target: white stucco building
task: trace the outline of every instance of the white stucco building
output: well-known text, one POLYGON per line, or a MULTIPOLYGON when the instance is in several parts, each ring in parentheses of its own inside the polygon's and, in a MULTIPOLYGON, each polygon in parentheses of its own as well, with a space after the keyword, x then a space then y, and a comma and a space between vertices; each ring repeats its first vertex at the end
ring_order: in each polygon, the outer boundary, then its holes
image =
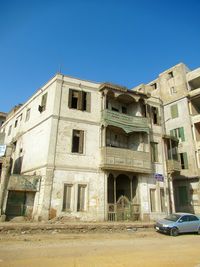
MULTIPOLYGON (((58 74, 33 95, 29 100, 8 116, 1 128, 1 134, 4 138, 1 145, 6 145, 5 154, 1 156, 2 168, 0 187, 0 215, 6 214, 7 218, 24 215, 35 220, 45 220, 62 216, 72 219, 89 221, 118 220, 149 220, 162 216, 176 209, 176 201, 174 201, 174 188, 176 184, 174 177, 182 173, 180 159, 177 152, 180 147, 179 136, 174 136, 170 130, 179 125, 176 121, 173 127, 169 114, 171 99, 168 103, 161 93, 167 85, 152 87, 162 83, 162 79, 146 85, 142 85, 132 90, 112 84, 90 82, 58 74)), ((193 178, 198 179, 198 165, 190 165, 194 171, 193 178)), ((184 149, 192 146, 192 151, 196 152, 196 143, 183 144, 184 149)), ((181 101, 180 115, 184 106, 185 100, 178 97, 176 101, 181 101)), ((190 123, 189 114, 185 123, 190 123)), ((194 164, 192 158, 190 164, 194 164)), ((190 133, 187 138, 191 138, 190 133)), ((198 190, 195 186, 193 190, 198 190)))

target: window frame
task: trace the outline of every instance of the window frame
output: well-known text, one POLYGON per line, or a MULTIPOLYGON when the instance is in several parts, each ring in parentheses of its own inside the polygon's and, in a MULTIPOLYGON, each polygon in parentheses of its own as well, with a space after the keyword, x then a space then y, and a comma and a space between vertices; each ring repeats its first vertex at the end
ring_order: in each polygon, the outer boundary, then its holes
POLYGON ((76 208, 77 212, 83 212, 87 211, 87 191, 88 185, 84 183, 78 183, 77 186, 77 199, 76 208), (82 194, 84 195, 81 195, 81 191, 79 190, 82 188, 84 188, 84 192, 82 194), (80 199, 83 198, 82 200, 80 199))
POLYGON ((84 148, 85 146, 84 144, 85 140, 84 142, 85 138, 85 132, 84 130, 76 129, 72 129, 72 136, 71 141, 72 139, 71 146, 71 153, 76 154, 84 154, 84 148), (77 151, 73 151, 75 150, 75 137, 77 137, 76 134, 79 134, 78 148, 77 151))
POLYGON ((74 187, 73 183, 64 183, 63 190, 63 194, 62 209, 63 212, 69 212, 73 210, 73 193, 74 187), (68 203, 67 205, 67 197, 68 199, 67 192, 67 187, 70 188, 70 198, 69 207, 67 207, 68 203))

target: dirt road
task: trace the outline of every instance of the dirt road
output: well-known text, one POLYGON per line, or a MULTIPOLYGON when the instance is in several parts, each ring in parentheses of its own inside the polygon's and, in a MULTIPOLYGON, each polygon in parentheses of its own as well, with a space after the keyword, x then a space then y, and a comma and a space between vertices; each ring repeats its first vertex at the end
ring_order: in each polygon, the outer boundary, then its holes
POLYGON ((1 234, 0 239, 0 267, 50 267, 54 266, 63 267, 123 267, 142 266, 155 267, 159 266, 194 267, 200 267, 200 235, 193 234, 187 235, 181 235, 177 237, 172 237, 157 233, 152 230, 144 230, 136 232, 130 230, 125 233, 111 233, 71 234, 59 234, 54 232, 50 234, 16 235, 1 234))

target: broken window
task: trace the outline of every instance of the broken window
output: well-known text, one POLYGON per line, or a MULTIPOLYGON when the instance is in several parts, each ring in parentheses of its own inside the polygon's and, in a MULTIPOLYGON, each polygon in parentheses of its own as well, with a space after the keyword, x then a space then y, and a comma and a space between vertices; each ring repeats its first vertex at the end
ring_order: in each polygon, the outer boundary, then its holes
POLYGON ((65 184, 64 187, 63 202, 63 206, 62 210, 65 211, 70 211, 72 208, 72 189, 73 185, 71 184, 65 184))
POLYGON ((45 95, 42 95, 41 105, 39 105, 38 109, 41 114, 46 108, 47 100, 47 93, 43 94, 45 95))
POLYGON ((156 189, 150 189, 150 198, 151 212, 155 212, 156 210, 156 189))
POLYGON ((179 128, 175 128, 177 129, 170 130, 170 135, 175 137, 181 141, 181 142, 185 141, 184 128, 185 127, 181 127, 179 128))
POLYGON ((181 168, 184 169, 188 169, 188 161, 187 154, 185 151, 184 153, 180 153, 181 164, 181 168))
POLYGON ((71 108, 84 111, 90 112, 91 100, 91 93, 89 92, 80 91, 71 89, 69 89, 69 95, 68 104, 69 108, 71 108))
POLYGON ((30 117, 30 109, 31 111, 30 107, 28 110, 27 108, 25 121, 28 121, 30 117))
POLYGON ((78 191, 77 206, 77 211, 85 211, 86 207, 86 187, 88 186, 80 184, 78 186, 78 191))
POLYGON ((152 142, 151 143, 151 156, 152 162, 158 162, 158 143, 152 142))
POLYGON ((82 154, 83 152, 84 135, 84 131, 80 130, 73 130, 72 137, 72 153, 78 153, 82 154))

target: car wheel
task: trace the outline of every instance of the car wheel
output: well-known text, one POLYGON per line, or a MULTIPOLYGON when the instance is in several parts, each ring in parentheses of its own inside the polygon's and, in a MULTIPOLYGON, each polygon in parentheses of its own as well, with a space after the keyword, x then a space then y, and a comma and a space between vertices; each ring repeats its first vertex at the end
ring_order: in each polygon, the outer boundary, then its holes
POLYGON ((177 228, 175 227, 173 227, 170 231, 170 235, 173 236, 178 236, 179 232, 177 228))

